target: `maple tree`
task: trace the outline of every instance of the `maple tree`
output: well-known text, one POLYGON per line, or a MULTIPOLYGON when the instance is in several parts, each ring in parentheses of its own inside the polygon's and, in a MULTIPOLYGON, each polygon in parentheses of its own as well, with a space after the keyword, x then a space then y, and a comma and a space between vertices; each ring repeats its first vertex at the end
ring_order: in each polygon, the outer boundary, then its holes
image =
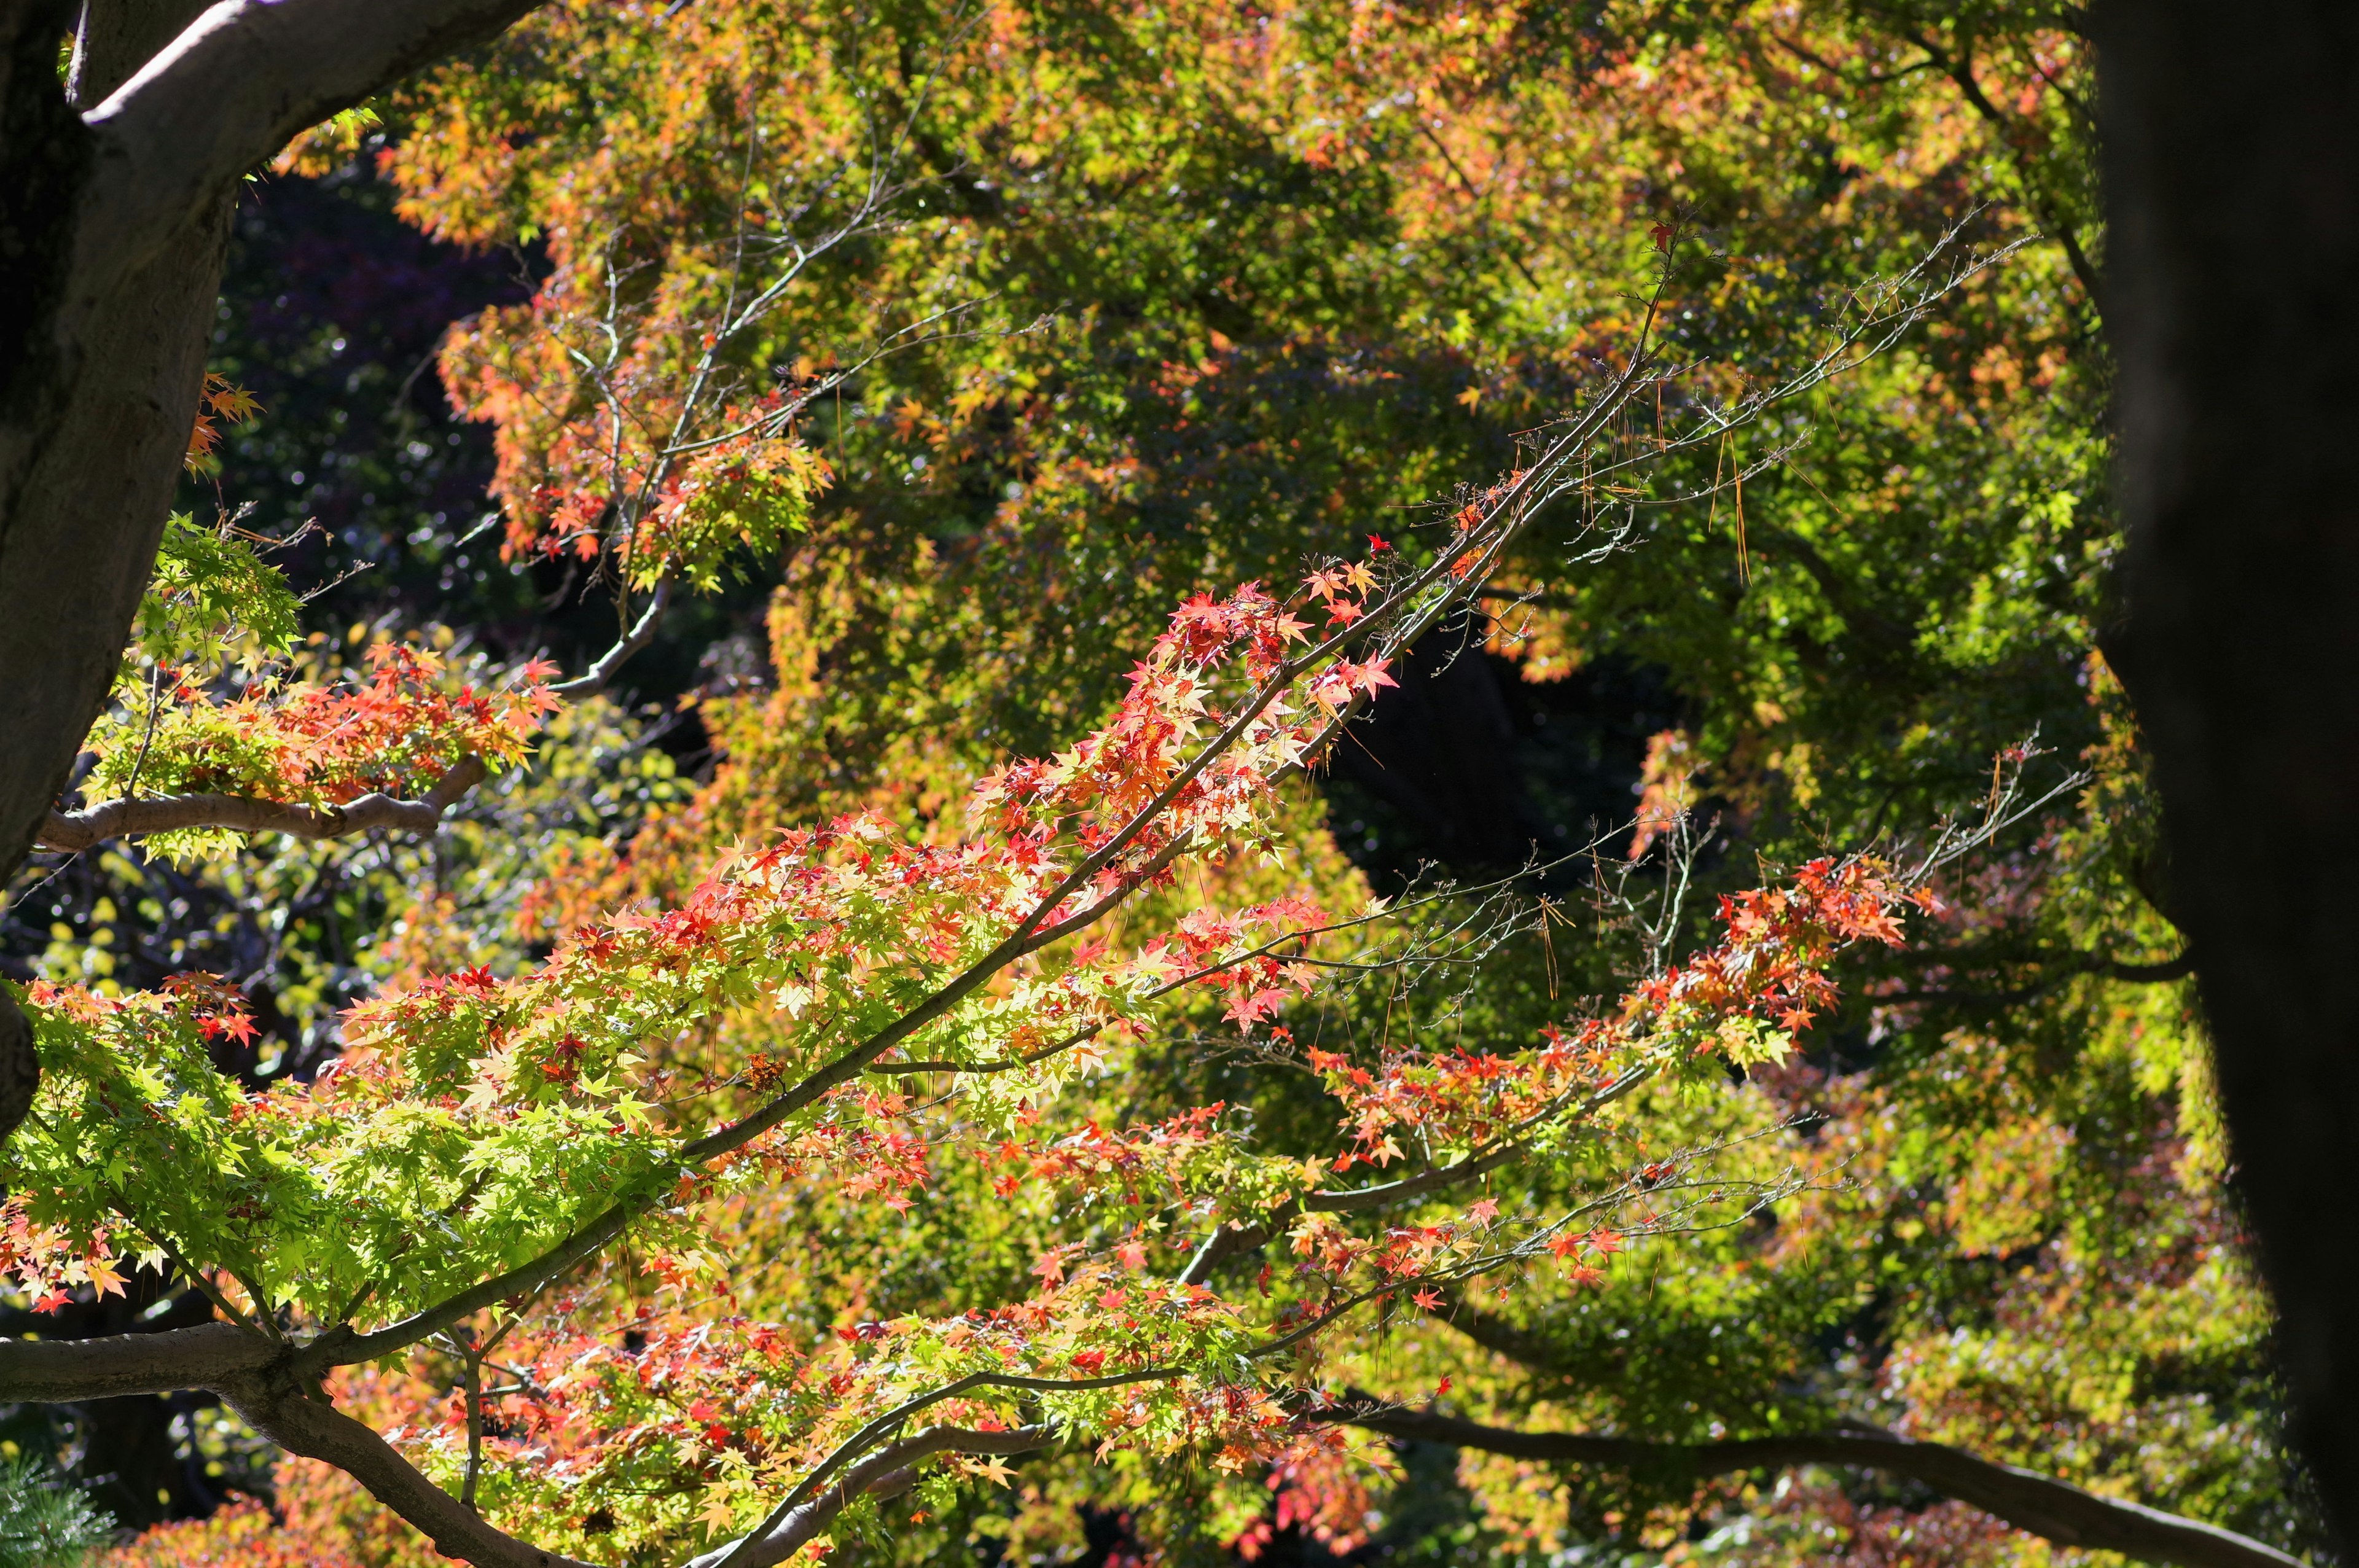
MULTIPOLYGON (((1780 1055, 1831 991, 1819 968, 1851 941, 1898 939, 1889 909, 1905 891, 1873 862, 1812 863, 1793 888, 1729 904, 1723 946, 1654 973, 1618 1010, 1522 1056, 1403 1054, 1370 1073, 1313 1051, 1357 1138, 1329 1160, 1254 1154, 1213 1105, 1135 1135, 1086 1130, 1083 1155, 1035 1130, 1109 1034, 1149 1033, 1158 999, 1200 983, 1227 993, 1225 1019, 1245 1032, 1321 981, 1317 940, 1374 925, 1378 908, 1337 923, 1299 894, 1071 946, 1140 894, 1244 849, 1275 852, 1274 787, 1323 751, 1404 648, 1487 579, 1512 537, 1551 503, 1578 506, 1647 460, 1612 421, 1665 372, 1642 335, 1581 407, 1531 434, 1527 460, 1495 484, 1450 500, 1417 557, 1372 537, 1369 559, 1319 568, 1283 601, 1254 584, 1181 606, 1108 723, 1052 760, 1000 768, 976 785, 973 837, 927 844, 872 813, 723 858, 675 909, 577 925, 545 962, 506 981, 481 967, 399 988, 351 1015, 337 1060, 310 1082, 248 1091, 214 1065, 208 1044, 254 1032, 237 990, 200 974, 126 995, 43 982, 26 992, 46 1079, 12 1148, 5 1265, 40 1310, 125 1291, 126 1266, 169 1271, 203 1292, 223 1322, 117 1341, 13 1342, 12 1387, 69 1397, 169 1383, 208 1387, 282 1446, 344 1467, 442 1549, 481 1562, 550 1560, 493 1518, 573 1542, 608 1532, 633 1552, 697 1530, 721 1562, 788 1558, 864 1495, 904 1488, 911 1462, 937 1454, 1008 1454, 1084 1435, 1158 1452, 1211 1438, 1237 1467, 1300 1442, 1284 1399, 1311 1371, 1309 1346, 1356 1308, 1555 1254, 1582 1281, 1632 1236, 1681 1231, 1787 1188, 1695 1151, 1703 1171, 1620 1177, 1561 1213, 1386 1224, 1383 1217, 1521 1159, 1573 1153, 1582 1127, 1656 1079, 1780 1055), (1162 1202, 1210 1227, 1199 1261, 1174 1281, 1146 1275, 1145 1242, 1083 1237, 1046 1249, 1039 1292, 995 1310, 843 1330, 841 1348, 723 1321, 679 1329, 687 1362, 650 1380, 673 1341, 651 1327, 612 1378, 589 1378, 575 1320, 615 1314, 604 1290, 534 1313, 535 1298, 626 1238, 676 1292, 728 1283, 709 1236, 719 1206, 815 1179, 855 1200, 918 1186, 976 1130, 1006 1159, 1086 1194, 1105 1171, 1147 1172, 1162 1202), (325 1400, 321 1379, 437 1340, 467 1363, 462 1479, 446 1490, 325 1400), (574 1426, 560 1490, 534 1497, 529 1467, 484 1465, 484 1366, 502 1341, 549 1424, 574 1426), (1203 1284, 1211 1262, 1292 1213, 1300 1295, 1261 1323, 1203 1284), (706 1444, 762 1457, 648 1499, 644 1467, 676 1465, 677 1382, 739 1398, 687 1403, 706 1444), (1395 1123, 1436 1152, 1422 1176, 1332 1187, 1330 1175, 1403 1158, 1395 1123), (862 1082, 943 1074, 954 1092, 928 1103, 862 1082), (587 1381, 596 1394, 570 1422, 559 1388, 587 1381), (733 1066, 696 1059, 725 1036, 740 1060, 733 1066), (933 1406, 945 1424, 903 1430, 933 1406)), ((284 602, 186 587, 188 578, 258 569, 226 532, 160 578, 150 676, 126 668, 121 739, 96 741, 98 787, 130 794, 144 762, 183 788, 240 783, 281 814, 388 781, 440 783, 513 757, 520 722, 558 700, 536 686, 504 712, 472 692, 438 697, 431 660, 386 646, 358 692, 280 684, 266 698, 202 689, 161 657, 199 617, 225 651, 243 629, 269 654, 284 602)), ((1928 267, 1860 297, 1815 361, 1740 402, 1690 401, 1658 449, 1704 443, 1892 342, 1956 277, 1928 267)), ((248 827, 252 816, 187 792, 161 827, 168 853, 220 853, 192 827, 248 827)), ((652 483, 619 511, 629 556, 652 554, 639 523, 675 505, 652 483)))
MULTIPOLYGON (((1910 17, 1747 8, 1626 18, 1593 34, 1510 13, 552 11, 488 61, 385 108, 381 146, 412 219, 461 240, 532 237, 555 270, 526 303, 452 335, 444 378, 495 433, 508 554, 614 585, 622 638, 540 741, 613 723, 593 696, 689 590, 787 557, 770 607, 773 689, 707 698, 727 759, 636 838, 571 835, 545 859, 484 854, 463 914, 439 861, 382 952, 383 996, 320 1032, 337 1065, 258 1094, 214 1065, 254 1029, 236 996, 191 981, 144 1000, 106 990, 103 951, 63 952, 99 989, 44 991, 74 1082, 106 1082, 82 1103, 119 1161, 192 1158, 198 1105, 257 1106, 202 1161, 180 1223, 204 1226, 214 1311, 394 1324, 447 1297, 471 1264, 527 1263, 607 1198, 666 1189, 586 1283, 433 1325, 408 1363, 339 1374, 338 1398, 443 1487, 387 1498, 442 1541, 500 1557, 484 1518, 541 1547, 680 1555, 764 1522, 779 1552, 829 1537, 904 1555, 965 1538, 1070 1550, 1074 1504, 1124 1511, 1141 1551, 1269 1550, 1282 1534, 1350 1552, 1412 1492, 1386 1444, 1347 1431, 1451 1444, 1489 1550, 1549 1550, 1595 1532, 1661 1549, 1700 1506, 1765 1531, 1712 1551, 1805 1554, 1829 1521, 1874 1540, 1878 1516, 1817 1480, 1769 1509, 1746 1477, 1881 1458, 1881 1466, 2068 1543, 2222 1562, 2268 1549, 2122 1509, 2124 1491, 2284 1541, 2267 1409, 2213 1390, 2255 1364, 2266 1320, 2218 1190, 2205 1057, 2173 989, 2177 946, 2142 892, 2147 843, 2140 764, 2102 663, 2089 661, 2092 586, 2110 547, 2094 422, 2084 418, 2093 238, 2073 156, 2079 46, 2039 16, 1910 17), (1343 663, 1294 672, 1300 725, 1411 678, 1419 630, 1467 623, 1386 602, 1487 526, 1481 492, 1409 528, 1397 511, 1511 458, 1515 438, 1586 390, 1610 410, 1562 532, 1544 515, 1442 582, 1450 604, 1478 594, 1495 645, 1527 673, 1618 654, 1656 663, 1695 705, 1649 742, 1642 840, 1724 892, 1733 919, 1624 910, 1619 925, 1415 902, 1404 947, 1271 754, 1230 776, 1253 815, 1226 824, 1304 858, 1278 881, 1143 828, 1138 858, 1171 852, 1069 965, 1030 957, 929 1025, 922 1065, 802 1107, 685 1188, 658 1178, 690 1128, 720 1125, 788 1091, 824 1042, 875 1038, 1154 792, 1193 701, 1237 702, 1256 622, 1325 618, 1343 663), (2038 225, 2048 241, 1841 377, 1745 399, 1743 369, 1810 345, 1829 287, 1903 266, 1962 218, 1994 245, 2038 225), (1995 793, 1991 755, 2042 733, 2096 773, 2070 806, 1915 884, 1861 860, 1818 862, 1995 793), (1640 266, 1667 250, 1689 267, 1663 324, 1672 362, 1729 357, 1597 393, 1597 361, 1628 369, 1640 266), (973 1384, 815 1468, 892 1401, 973 1384), (367 1174, 358 1220, 330 1224, 320 1172, 367 1174), (1777 892, 1747 889, 1735 843, 1804 871, 1777 892), (1404 1161, 1422 1173, 1397 1209, 1353 1206, 1404 1161), (2082 1483, 2010 1492, 1994 1456, 2082 1483), (1880 1346, 1880 1365, 1829 1368, 1814 1343, 1880 1346), (1939 892, 1894 950, 1892 895, 1939 892), (1278 600, 1209 584, 1297 582, 1305 554, 1327 559, 1278 600), (1681 227, 1681 201, 1712 213, 1709 253, 1681 227), (1596 556, 1602 514, 1644 547, 1596 556), (1025 1478, 1013 1510, 966 1483, 1025 1478), (781 828, 840 818, 764 862, 781 828), (749 1238, 758 1264, 715 1255, 714 1235, 749 1238), (1864 1411, 1908 1437, 1845 1436, 1864 1411)), ((313 646, 309 681, 228 671, 155 727, 175 787, 234 785, 159 848, 225 856, 225 829, 364 827, 352 789, 378 791, 387 824, 446 823, 485 782, 456 772, 463 750, 314 764, 298 719, 430 700, 435 674, 379 685, 313 646)), ((20 1207, 18 1267, 35 1297, 99 1292, 154 1242, 116 1232, 105 1166, 71 1152, 47 1166, 47 1217, 20 1207)), ((1932 1517, 1961 1554, 2020 1541, 1951 1503, 1932 1517)), ((352 1434, 255 1422, 358 1473, 352 1434)), ((158 707, 134 665, 111 758, 158 707)), ((49 842, 97 842, 105 803, 60 813, 49 842)))

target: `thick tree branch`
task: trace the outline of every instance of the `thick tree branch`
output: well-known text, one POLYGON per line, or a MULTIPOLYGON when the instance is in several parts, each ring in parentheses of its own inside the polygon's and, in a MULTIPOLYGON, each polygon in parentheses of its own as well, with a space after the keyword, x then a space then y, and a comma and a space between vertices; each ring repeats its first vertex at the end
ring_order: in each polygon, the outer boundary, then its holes
POLYGON ((236 180, 300 132, 357 103, 444 54, 494 38, 538 3, 529 0, 227 0, 211 8, 85 117, 97 138, 98 157, 77 242, 76 291, 92 297, 157 252, 230 190, 236 180))
MULTIPOLYGON (((339 1411, 304 1384, 284 1346, 232 1325, 215 1323, 165 1332, 71 1341, 0 1340, 0 1400, 53 1402, 202 1389, 218 1393, 265 1435, 289 1452, 327 1462, 356 1478, 381 1502, 427 1536, 440 1552, 484 1568, 591 1568, 501 1531, 419 1472, 370 1427, 339 1411)), ((766 1533, 696 1559, 704 1565, 730 1557, 734 1568, 767 1568, 798 1552, 858 1495, 897 1493, 915 1480, 912 1465, 942 1452, 1014 1455, 1047 1445, 1055 1435, 1046 1425, 1004 1432, 937 1426, 889 1445, 848 1468, 838 1481, 779 1519, 766 1533)))
POLYGON ((2091 1493, 2045 1475, 1984 1460, 1953 1447, 1866 1432, 1815 1432, 1771 1438, 1687 1444, 1587 1434, 1527 1432, 1491 1426, 1431 1411, 1357 1411, 1345 1408, 1321 1412, 1322 1418, 1402 1438, 1537 1460, 1584 1464, 1683 1480, 1756 1469, 1826 1465, 1864 1467, 1909 1477, 2032 1534, 2073 1548, 2108 1551, 2179 1568, 2299 1568, 2299 1560, 2262 1542, 2209 1524, 2091 1493))
POLYGON ((426 796, 410 801, 374 792, 340 806, 313 807, 251 797, 215 794, 114 800, 74 813, 50 813, 36 842, 43 849, 77 852, 109 839, 190 828, 216 827, 248 833, 278 833, 308 839, 322 839, 393 827, 429 835, 438 829, 449 808, 488 773, 481 759, 471 754, 449 770, 426 796))
POLYGON ((223 1322, 185 1328, 79 1340, 0 1339, 0 1401, 63 1402, 138 1394, 158 1394, 209 1387, 220 1380, 256 1372, 283 1351, 284 1347, 262 1336, 223 1322))

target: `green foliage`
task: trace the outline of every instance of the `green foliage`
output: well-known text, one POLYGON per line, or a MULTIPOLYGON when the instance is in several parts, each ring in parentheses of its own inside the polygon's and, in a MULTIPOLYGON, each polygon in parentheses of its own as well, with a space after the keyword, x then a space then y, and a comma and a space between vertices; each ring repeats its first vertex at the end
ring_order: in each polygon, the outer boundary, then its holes
POLYGON ((82 1568, 109 1540, 114 1521, 94 1509, 79 1490, 60 1483, 43 1465, 25 1456, 0 1462, 0 1568, 82 1568))
POLYGON ((159 665, 193 665, 208 669, 233 660, 250 673, 289 653, 301 636, 300 605, 281 571, 261 557, 253 540, 227 524, 217 529, 201 528, 183 514, 168 518, 150 586, 143 596, 135 624, 136 645, 147 661, 159 665))

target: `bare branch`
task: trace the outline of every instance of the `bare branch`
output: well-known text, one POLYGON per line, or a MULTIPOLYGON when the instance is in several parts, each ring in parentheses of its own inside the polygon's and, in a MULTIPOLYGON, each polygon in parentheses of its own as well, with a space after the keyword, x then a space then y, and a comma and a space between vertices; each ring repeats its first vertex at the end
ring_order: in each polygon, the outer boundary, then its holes
POLYGON ((658 581, 640 617, 582 676, 549 687, 553 695, 571 701, 600 694, 624 663, 645 647, 651 639, 669 602, 673 581, 668 577, 658 581))

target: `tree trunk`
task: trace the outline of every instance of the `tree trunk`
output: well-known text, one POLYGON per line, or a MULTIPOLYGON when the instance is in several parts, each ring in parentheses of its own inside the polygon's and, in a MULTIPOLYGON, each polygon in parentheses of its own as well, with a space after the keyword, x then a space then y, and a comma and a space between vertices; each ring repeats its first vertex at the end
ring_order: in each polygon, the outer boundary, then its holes
POLYGON ((2345 0, 2272 0, 2230 14, 2193 0, 2118 0, 2099 22, 2110 224, 2108 318, 2118 346, 2122 498, 2130 533, 2120 665, 2152 750, 2169 823, 2171 905, 2189 931, 2244 1195, 2279 1312, 2281 1360, 2295 1408, 2296 1433, 2346 1542, 2359 1524, 2359 1224, 2343 1210, 2359 1122, 2359 10, 2345 0))
MULTIPOLYGON (((531 7, 535 0, 86 0, 67 91, 58 81, 57 45, 66 29, 65 0, 0 0, 0 882, 20 866, 104 700, 152 562, 195 410, 226 238, 227 205, 243 175, 301 131, 452 50, 493 38, 531 7)), ((22 1119, 38 1071, 25 1019, 0 990, 0 1141, 22 1119)))
MULTIPOLYGON (((127 628, 150 572, 196 407, 227 242, 227 202, 217 202, 82 310, 56 309, 71 294, 72 207, 89 161, 87 138, 76 112, 107 97, 198 14, 198 0, 86 0, 66 97, 55 86, 56 34, 44 31, 49 14, 28 16, 5 85, 11 130, 21 122, 43 139, 23 153, 62 198, 54 211, 27 214, 26 279, 50 306, 19 325, 20 369, 8 388, 13 440, 0 460, 0 880, 15 872, 46 817, 113 683, 127 628)), ((38 1063, 23 1017, 0 991, 0 1139, 21 1119, 38 1082, 38 1063)))

